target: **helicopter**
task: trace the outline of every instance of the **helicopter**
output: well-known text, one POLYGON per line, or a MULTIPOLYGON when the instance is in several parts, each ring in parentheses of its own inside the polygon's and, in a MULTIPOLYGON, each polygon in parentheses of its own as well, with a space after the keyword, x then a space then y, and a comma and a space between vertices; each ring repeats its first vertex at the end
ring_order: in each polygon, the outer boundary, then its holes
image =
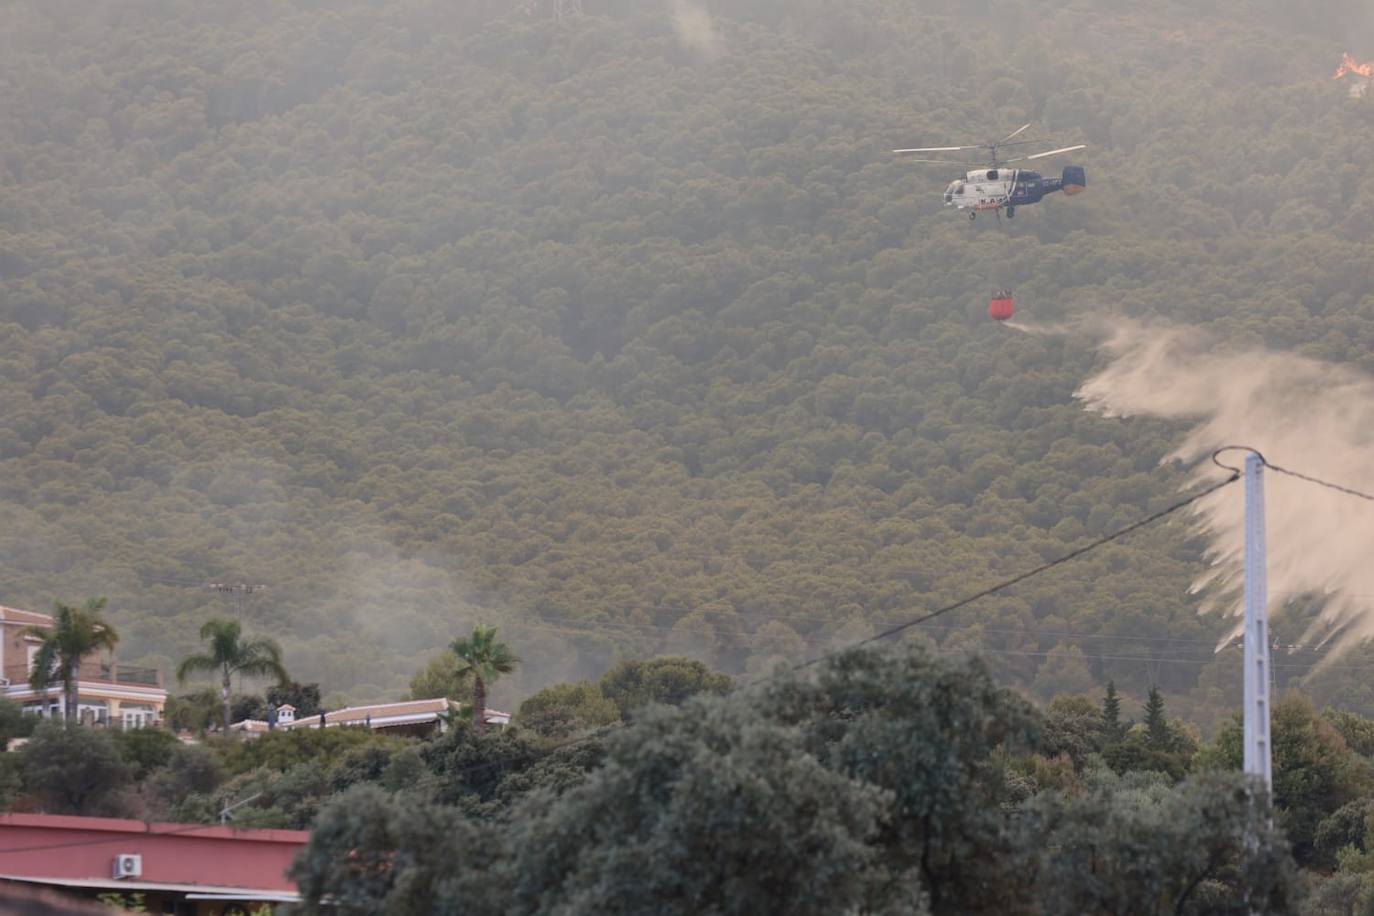
MULTIPOLYGON (((999 219, 1004 208, 1009 219, 1014 217, 1016 207, 1040 202, 1046 194, 1061 190, 1067 195, 1074 195, 1086 189, 1086 176, 1083 166, 1066 166, 1060 177, 1043 177, 1039 172, 1018 168, 1004 168, 1011 163, 1034 160, 1085 149, 1086 143, 1000 160, 998 152, 1003 146, 1042 145, 1051 141, 1015 138, 1031 127, 1029 122, 1000 140, 987 143, 942 147, 899 149, 893 153, 952 153, 973 150, 987 150, 987 162, 950 183, 944 193, 944 204, 960 210, 968 210, 969 219, 974 220, 980 211, 993 210, 999 219)), ((952 159, 916 159, 911 161, 968 165, 974 163, 952 159)))

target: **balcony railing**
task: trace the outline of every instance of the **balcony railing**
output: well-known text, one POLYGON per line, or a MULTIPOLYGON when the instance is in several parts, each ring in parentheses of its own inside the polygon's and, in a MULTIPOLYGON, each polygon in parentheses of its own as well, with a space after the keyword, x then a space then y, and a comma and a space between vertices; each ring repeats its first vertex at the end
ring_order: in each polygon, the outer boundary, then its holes
POLYGON ((156 668, 119 665, 114 666, 100 665, 99 674, 93 679, 121 684, 156 687, 161 686, 160 672, 156 668))

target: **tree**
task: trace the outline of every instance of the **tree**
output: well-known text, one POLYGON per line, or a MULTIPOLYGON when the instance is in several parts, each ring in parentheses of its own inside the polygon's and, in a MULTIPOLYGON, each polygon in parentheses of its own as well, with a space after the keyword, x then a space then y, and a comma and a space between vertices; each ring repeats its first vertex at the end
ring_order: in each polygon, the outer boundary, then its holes
POLYGON ((502 675, 512 672, 519 661, 507 645, 496 641, 497 628, 477 625, 470 636, 457 639, 451 644, 450 649, 459 661, 457 672, 459 677, 471 677, 473 685, 473 718, 475 731, 480 735, 484 731, 486 706, 487 686, 502 675))
POLYGON ((231 702, 230 695, 232 679, 235 675, 251 677, 271 676, 281 683, 288 682, 289 677, 281 662, 281 652, 276 642, 267 637, 243 638, 240 624, 237 620, 212 619, 201 627, 200 638, 210 643, 209 651, 194 654, 184 659, 177 668, 177 681, 184 681, 188 675, 198 672, 218 672, 221 676, 221 697, 223 708, 223 727, 226 734, 231 723, 231 702))
MULTIPOLYGON (((1366 796, 1374 786, 1374 765, 1351 751, 1335 726, 1312 707, 1309 699, 1293 691, 1281 697, 1273 706, 1271 724, 1273 756, 1273 799, 1279 822, 1291 842, 1295 859, 1304 867, 1328 867, 1334 862, 1335 844, 1318 842, 1324 824, 1328 833, 1336 831, 1342 808, 1366 796)), ((1223 727, 1199 762, 1209 769, 1240 770, 1243 764, 1243 724, 1238 716, 1223 727)))
POLYGON ((1029 803, 1020 828, 1022 845, 1034 852, 1031 878, 1040 911, 1052 913, 1144 913, 1235 914, 1292 912, 1300 889, 1284 836, 1272 825, 1264 792, 1237 774, 1196 776, 1174 787, 1162 775, 1138 773, 1119 778, 1099 770, 1086 790, 1073 793, 1046 792, 1029 803))
POLYGON ((1183 780, 1192 767, 1197 746, 1194 736, 1174 721, 1168 724, 1168 738, 1162 743, 1152 738, 1144 724, 1135 724, 1118 740, 1107 744, 1102 748, 1103 759, 1118 774, 1133 772, 1157 772, 1166 774, 1175 781, 1183 780))
POLYGON ((1144 710, 1144 721, 1148 743, 1153 750, 1166 751, 1170 750, 1170 735, 1167 717, 1165 711, 1165 703, 1155 684, 1150 687, 1144 710))
POLYGON ((18 753, 0 753, 0 811, 6 811, 11 810, 15 799, 23 789, 23 781, 18 753))
POLYGON ((271 685, 266 690, 266 702, 275 706, 292 705, 295 709, 295 714, 299 719, 317 715, 321 709, 321 691, 318 683, 300 683, 291 681, 284 684, 271 685))
POLYGON ((90 599, 80 608, 54 601, 54 624, 50 627, 29 626, 26 633, 42 640, 34 658, 29 677, 30 686, 37 691, 46 691, 55 678, 63 684, 64 720, 73 721, 77 719, 79 702, 78 689, 80 664, 84 657, 101 649, 112 650, 118 642, 117 632, 100 616, 108 600, 103 597, 90 599))
POLYGON ((621 717, 628 720, 637 708, 650 704, 680 706, 697 694, 725 695, 735 688, 734 680, 727 675, 715 672, 699 660, 675 656, 666 656, 645 660, 623 661, 600 678, 600 692, 619 707, 621 717))
POLYGON ((1024 850, 1011 830, 1012 792, 1002 757, 1036 748, 1042 721, 1033 708, 1012 691, 999 687, 978 659, 949 660, 931 654, 917 643, 894 648, 850 650, 819 664, 813 680, 787 676, 770 683, 763 701, 741 698, 741 702, 766 702, 773 718, 801 729, 807 749, 831 769, 892 793, 874 842, 881 851, 884 877, 869 889, 876 905, 892 903, 912 881, 922 886, 935 913, 1014 912, 1022 905, 1024 890, 1020 875, 1024 850))
POLYGON ((516 718, 520 725, 547 736, 561 738, 583 729, 601 727, 621 720, 621 713, 615 702, 604 696, 598 683, 593 681, 580 681, 575 683, 557 684, 543 689, 524 700, 519 709, 516 718))
POLYGON ((176 695, 169 696, 164 711, 164 716, 169 727, 175 730, 187 730, 199 733, 209 728, 214 720, 221 713, 221 700, 215 688, 207 687, 176 695))
POLYGON ((1035 692, 1046 701, 1060 694, 1076 694, 1088 691, 1093 687, 1094 680, 1081 646, 1061 644, 1050 650, 1034 678, 1033 685, 1035 692))
POLYGON ((152 772, 144 783, 144 790, 157 816, 170 820, 184 819, 176 810, 193 796, 205 796, 214 791, 225 779, 224 767, 218 755, 205 745, 182 745, 174 749, 166 765, 152 772))
POLYGON ((19 753, 20 767, 26 790, 37 796, 44 811, 60 814, 121 814, 117 794, 131 781, 132 769, 122 758, 110 734, 106 730, 84 728, 70 722, 62 723, 47 722, 40 725, 19 753))
POLYGON ((263 697, 256 694, 236 694, 231 697, 230 712, 230 722, 241 722, 245 720, 252 720, 265 721, 267 717, 267 704, 263 697))
POLYGON ((19 704, 11 700, 0 698, 0 752, 6 750, 11 739, 31 734, 38 721, 38 717, 31 715, 26 715, 19 704))
POLYGON ((1120 698, 1116 690, 1114 680, 1108 680, 1106 691, 1102 706, 1102 728, 1107 741, 1115 741, 1120 739, 1124 732, 1120 717, 1120 698))
POLYGON ((115 745, 122 759, 132 768, 134 781, 142 781, 151 773, 167 764, 178 749, 185 746, 170 732, 161 728, 136 728, 112 732, 115 745))
POLYGON ((1322 718, 1332 724, 1352 751, 1366 758, 1374 758, 1374 721, 1348 711, 1327 708, 1322 713, 1322 718))
POLYGON ((427 699, 444 697, 459 703, 471 702, 472 696, 472 684, 459 673, 460 661, 452 651, 445 651, 431 660, 413 676, 410 682, 410 699, 427 699))
POLYGON ((291 876, 298 882, 305 912, 363 916, 376 913, 416 916, 429 914, 487 916, 511 912, 510 893, 519 876, 512 873, 506 853, 509 830, 473 822, 452 809, 398 801, 375 785, 357 785, 328 804, 317 817, 307 846, 291 868, 291 876))
POLYGON ((470 815, 486 817, 506 807, 509 797, 503 797, 503 787, 510 774, 526 772, 548 753, 533 734, 520 729, 505 729, 479 735, 471 723, 460 720, 442 736, 425 743, 420 752, 433 779, 432 797, 435 801, 460 808, 470 815))
POLYGON ((876 840, 891 793, 828 767, 808 750, 805 735, 746 702, 706 696, 682 708, 643 709, 634 728, 611 739, 606 764, 540 814, 530 816, 514 826, 513 911, 528 913, 559 910, 554 901, 576 902, 577 912, 651 912, 672 916, 706 912, 734 916, 773 912, 803 916, 857 911, 883 874, 876 840))
POLYGON ((1082 770, 1090 755, 1101 751, 1104 739, 1099 710, 1089 698, 1080 696, 1057 696, 1050 704, 1044 715, 1044 725, 1040 748, 1042 753, 1051 757, 1061 754, 1067 755, 1072 762, 1075 770, 1082 770))

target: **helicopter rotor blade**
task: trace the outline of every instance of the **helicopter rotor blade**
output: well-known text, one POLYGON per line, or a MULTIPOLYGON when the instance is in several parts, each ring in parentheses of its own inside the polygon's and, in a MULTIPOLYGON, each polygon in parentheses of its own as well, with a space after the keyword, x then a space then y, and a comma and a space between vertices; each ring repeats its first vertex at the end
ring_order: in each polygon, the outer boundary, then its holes
POLYGON ((1033 160, 1063 153, 1070 152, 1086 148, 1086 143, 1073 146, 1067 147, 1034 154, 1020 157, 1005 161, 1010 162, 1033 160))
POLYGON ((911 158, 904 161, 919 163, 937 163, 941 164, 962 166, 966 169, 976 167, 978 163, 961 160, 943 159, 911 158))
POLYGON ((979 149, 983 147, 975 145, 973 146, 959 146, 924 148, 894 149, 894 153, 945 152, 979 149))
POLYGON ((998 141, 997 145, 1001 145, 1012 139, 1030 127, 1031 123, 1027 123, 1014 131, 1002 140, 998 141))

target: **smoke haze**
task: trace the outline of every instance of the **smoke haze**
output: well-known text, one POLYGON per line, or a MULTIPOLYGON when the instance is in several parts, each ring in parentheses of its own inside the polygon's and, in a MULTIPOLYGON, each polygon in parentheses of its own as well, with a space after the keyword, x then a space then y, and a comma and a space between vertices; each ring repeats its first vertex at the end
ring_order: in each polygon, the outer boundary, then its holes
POLYGON ((717 57, 721 50, 721 42, 708 11, 689 0, 670 0, 670 9, 675 31, 680 42, 686 47, 704 56, 709 60, 717 57))
MULTIPOLYGON (((1192 424, 1181 445, 1169 457, 1199 463, 1197 482, 1215 481, 1220 472, 1206 457, 1225 445, 1250 445, 1275 464, 1358 489, 1374 489, 1367 478, 1374 463, 1374 379, 1351 370, 1302 357, 1265 350, 1226 351, 1206 334, 1190 328, 1120 325, 1103 346, 1113 359, 1106 369, 1083 385, 1078 394, 1088 407, 1109 416, 1147 415, 1187 421, 1192 424)), ((1327 595, 1324 608, 1301 642, 1330 641, 1326 662, 1374 632, 1374 504, 1272 471, 1266 475, 1269 592, 1274 613, 1298 595, 1327 595)), ((1241 585, 1243 538, 1243 501, 1237 488, 1228 488, 1196 504, 1198 523, 1209 538, 1213 569, 1201 584, 1218 586, 1235 614, 1240 607, 1229 599, 1241 585)), ((1230 453, 1221 460, 1239 466, 1241 454, 1230 453)))

